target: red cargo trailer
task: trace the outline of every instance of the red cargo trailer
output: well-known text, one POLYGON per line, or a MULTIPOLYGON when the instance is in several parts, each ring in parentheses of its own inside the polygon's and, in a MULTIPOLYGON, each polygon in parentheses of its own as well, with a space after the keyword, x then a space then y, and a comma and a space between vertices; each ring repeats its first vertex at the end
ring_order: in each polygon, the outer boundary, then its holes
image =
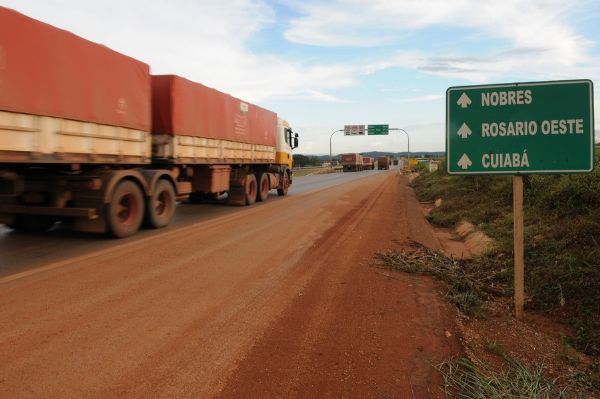
POLYGON ((276 136, 277 114, 250 103, 245 102, 230 95, 175 75, 152 76, 152 96, 153 108, 152 131, 154 135, 189 136, 265 145, 274 147, 276 143, 276 136))
POLYGON ((150 131, 150 78, 148 65, 103 46, 81 38, 69 32, 38 21, 6 8, 0 8, 0 109, 4 111, 54 117, 121 127, 144 131, 150 131))
POLYGON ((274 162, 277 131, 277 114, 198 83, 173 75, 152 76, 152 101, 153 118, 152 129, 155 146, 155 157, 183 163, 195 164, 220 162, 225 163, 237 162, 258 163, 267 163, 274 162))
POLYGON ((178 199, 195 198, 228 193, 231 203, 250 204, 258 200, 267 200, 269 189, 277 189, 279 195, 285 195, 291 182, 292 148, 297 147, 297 140, 288 124, 274 113, 191 81, 170 75, 151 78, 146 64, 102 46, 0 6, 0 222, 18 230, 45 231, 60 220, 81 232, 110 232, 119 238, 134 234, 144 219, 150 227, 162 227, 170 222, 178 199))
POLYGON ((388 170, 390 166, 390 158, 387 156, 380 156, 382 157, 378 157, 378 169, 381 170, 388 170))
POLYGON ((363 169, 363 165, 362 156, 356 153, 346 153, 341 155, 343 170, 345 172, 361 171, 363 169))

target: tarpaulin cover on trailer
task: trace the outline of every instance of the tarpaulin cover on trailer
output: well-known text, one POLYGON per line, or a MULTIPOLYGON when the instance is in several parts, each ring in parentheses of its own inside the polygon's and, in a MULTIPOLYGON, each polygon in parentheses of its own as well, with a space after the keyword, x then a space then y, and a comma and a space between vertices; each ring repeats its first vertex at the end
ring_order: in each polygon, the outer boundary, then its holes
POLYGON ((342 162, 349 163, 358 163, 361 161, 361 157, 359 154, 353 153, 345 153, 347 154, 342 154, 342 162))
POLYGON ((57 117, 85 121, 149 131, 151 124, 150 78, 148 65, 65 31, 23 15, 13 10, 0 7, 0 110, 57 117))
POLYGON ((152 76, 153 134, 177 135, 216 139, 262 145, 275 146, 276 138, 277 117, 275 113, 200 84, 174 75, 152 76))

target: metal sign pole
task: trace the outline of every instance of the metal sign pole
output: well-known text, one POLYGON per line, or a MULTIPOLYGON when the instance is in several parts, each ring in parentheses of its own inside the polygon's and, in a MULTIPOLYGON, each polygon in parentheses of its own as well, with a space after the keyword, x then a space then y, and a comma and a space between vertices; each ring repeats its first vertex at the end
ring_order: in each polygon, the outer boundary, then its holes
POLYGON ((400 128, 391 128, 388 130, 394 130, 401 131, 406 134, 407 138, 407 142, 408 146, 407 150, 408 156, 408 160, 407 164, 410 169, 410 139, 409 135, 404 129, 400 128))
POLYGON ((339 132, 344 131, 343 129, 340 129, 333 131, 330 136, 330 162, 331 166, 333 166, 332 153, 332 138, 335 133, 339 132))

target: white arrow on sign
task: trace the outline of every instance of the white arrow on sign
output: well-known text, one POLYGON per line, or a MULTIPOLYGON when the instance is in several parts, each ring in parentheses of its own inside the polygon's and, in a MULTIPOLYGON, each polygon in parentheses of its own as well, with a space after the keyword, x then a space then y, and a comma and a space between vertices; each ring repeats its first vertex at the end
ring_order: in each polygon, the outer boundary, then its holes
POLYGON ((472 102, 471 100, 466 93, 463 92, 459 99, 458 98, 457 104, 463 108, 465 108, 469 106, 472 102))
POLYGON ((459 166, 464 170, 468 169, 472 164, 472 162, 469 158, 464 152, 462 156, 459 160, 457 164, 459 166))
POLYGON ((464 139, 469 138, 467 137, 473 133, 466 123, 463 123, 461 127, 459 129, 457 133, 458 133, 458 135, 464 139))

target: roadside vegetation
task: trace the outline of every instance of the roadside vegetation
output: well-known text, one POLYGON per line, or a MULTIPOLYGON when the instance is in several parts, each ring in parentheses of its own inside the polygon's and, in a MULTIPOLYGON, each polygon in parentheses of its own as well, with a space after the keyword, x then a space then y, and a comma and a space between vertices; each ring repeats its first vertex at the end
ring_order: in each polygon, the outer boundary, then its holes
POLYGON ((329 159, 325 159, 321 156, 317 156, 298 154, 294 154, 294 162, 295 166, 300 167, 306 167, 311 166, 320 167, 322 163, 326 160, 328 161, 329 159))
MULTIPOLYGON (((588 367, 584 377, 574 383, 585 392, 600 391, 600 160, 597 156, 594 172, 589 174, 567 175, 531 175, 524 178, 524 194, 526 310, 540 312, 556 321, 569 324, 572 328, 573 334, 565 338, 565 345, 573 347, 596 360, 588 367)), ((432 173, 422 172, 412 183, 419 201, 432 203, 441 197, 442 205, 431 210, 427 218, 438 227, 454 228, 461 221, 469 221, 495 240, 495 247, 486 254, 470 260, 449 259, 442 254, 417 245, 410 252, 378 254, 380 266, 408 272, 432 275, 446 283, 448 299, 467 315, 479 315, 486 302, 494 298, 508 298, 512 296, 513 266, 513 252, 512 177, 483 176, 449 176, 441 163, 439 171, 432 173)), ((463 359, 446 364, 443 371, 450 397, 470 398, 519 397, 529 398, 580 397, 557 389, 552 382, 543 378, 542 368, 528 368, 515 360, 503 355, 505 366, 502 370, 498 370, 477 359, 463 359)), ((565 362, 577 362, 575 358, 565 357, 565 362)))
MULTIPOLYGON (((576 374, 562 378, 560 384, 548 376, 547 370, 543 364, 525 365, 509 355, 500 344, 488 341, 485 348, 486 355, 492 354, 503 360, 500 367, 479 356, 476 351, 469 350, 465 357, 450 360, 443 363, 438 367, 444 378, 444 390, 447 398, 474 399, 514 398, 547 399, 574 399, 591 397, 599 388, 594 379, 594 369, 584 374, 576 374)), ((504 281, 505 271, 495 272, 490 260, 479 261, 448 258, 440 252, 424 247, 419 244, 414 244, 412 249, 398 253, 394 252, 380 253, 376 255, 379 267, 405 272, 434 276, 444 282, 446 287, 446 299, 466 315, 483 317, 482 308, 485 302, 495 296, 502 296, 508 294, 508 284, 504 281)), ((575 358, 568 359, 576 362, 575 358)))
MULTIPOLYGON (((524 178, 525 250, 527 308, 545 312, 552 317, 571 324, 575 332, 572 343, 576 348, 589 355, 600 356, 600 162, 597 158, 594 173, 578 175, 531 175, 524 178)), ((512 177, 472 176, 448 176, 442 168, 434 173, 423 173, 412 183, 420 201, 432 201, 442 197, 442 207, 433 209, 428 217, 435 226, 453 227, 462 220, 470 221, 496 240, 496 248, 491 252, 470 262, 478 269, 487 270, 486 285, 508 295, 512 295, 513 249, 512 177)))

